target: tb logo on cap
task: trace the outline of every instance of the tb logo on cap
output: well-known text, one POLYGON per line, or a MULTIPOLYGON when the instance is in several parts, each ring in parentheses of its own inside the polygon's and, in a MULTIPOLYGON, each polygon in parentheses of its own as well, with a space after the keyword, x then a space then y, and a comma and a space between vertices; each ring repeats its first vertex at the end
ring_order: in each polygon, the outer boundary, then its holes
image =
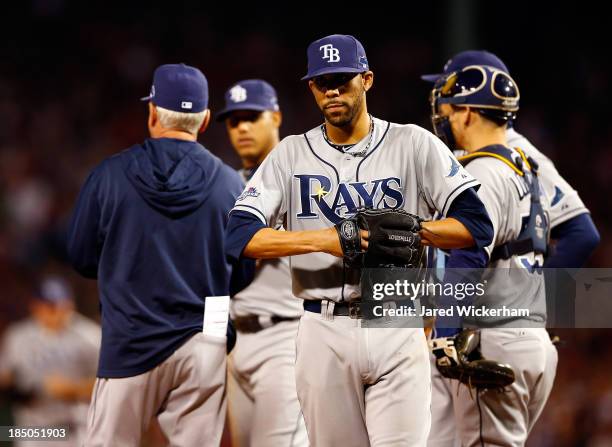
POLYGON ((247 98, 247 90, 241 86, 237 85, 231 89, 230 90, 230 97, 232 101, 236 103, 245 101, 247 98))
POLYGON ((320 51, 323 50, 323 54, 322 59, 328 59, 328 62, 340 62, 339 49, 335 48, 332 44, 327 44, 320 47, 320 51))

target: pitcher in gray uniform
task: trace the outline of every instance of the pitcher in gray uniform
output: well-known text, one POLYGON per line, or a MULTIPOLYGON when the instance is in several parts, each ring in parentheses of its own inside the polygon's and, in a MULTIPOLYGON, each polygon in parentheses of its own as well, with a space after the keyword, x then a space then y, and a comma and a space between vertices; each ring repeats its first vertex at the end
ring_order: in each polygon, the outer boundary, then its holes
MULTIPOLYGON (((230 311, 231 317, 238 332, 237 343, 228 361, 228 405, 232 438, 234 447, 260 446, 279 447, 307 446, 307 435, 295 387, 295 341, 299 319, 303 311, 302 300, 292 296, 289 263, 287 258, 261 259, 258 264, 255 278, 249 286, 232 297, 230 311)), ((250 79, 235 83, 225 94, 225 107, 216 118, 225 122, 230 142, 241 159, 243 167, 239 172, 244 181, 248 182, 268 154, 279 142, 279 129, 282 119, 275 89, 264 80, 250 79)))
MULTIPOLYGON (((421 236, 425 244, 448 248, 489 245, 493 237, 491 223, 475 190, 479 184, 457 161, 439 139, 418 126, 395 124, 370 116, 366 103, 366 93, 372 87, 374 76, 361 43, 351 35, 331 35, 311 43, 308 49, 308 74, 304 77, 325 119, 324 123, 303 134, 285 137, 268 156, 250 180, 231 213, 226 236, 228 257, 276 258, 289 255, 293 294, 305 300, 297 338, 296 383, 311 446, 424 446, 429 432, 431 388, 427 345, 422 328, 366 328, 357 314, 349 315, 349 309, 361 300, 360 282, 345 270, 336 225, 356 213, 358 207, 402 209, 429 219, 436 210, 445 218, 435 222, 424 222, 421 236), (286 231, 276 231, 278 220, 284 220, 286 231)), ((361 247, 366 250, 368 234, 365 230, 361 235, 361 247)))
MULTIPOLYGON (((524 446, 529 433, 542 411, 553 386, 557 363, 557 353, 545 329, 546 308, 543 266, 548 243, 549 203, 537 177, 537 163, 520 150, 509 148, 506 133, 507 121, 515 119, 519 104, 519 88, 508 74, 490 66, 471 65, 449 74, 437 81, 431 95, 432 119, 436 133, 452 148, 463 148, 468 154, 458 158, 469 172, 483 183, 479 192, 493 223, 495 234, 494 242, 483 251, 451 250, 446 267, 487 267, 481 280, 487 281, 487 293, 475 304, 498 308, 529 309, 529 316, 503 316, 478 322, 491 328, 481 330, 481 352, 484 357, 507 363, 513 368, 516 380, 504 390, 471 390, 459 381, 443 378, 433 366, 432 429, 428 445, 433 446, 524 446)), ((434 331, 434 337, 447 336, 453 328, 443 327, 434 331)), ((474 325, 475 321, 464 319, 464 326, 474 325)))
POLYGON ((29 305, 31 317, 10 326, 5 333, 0 351, 0 390, 11 390, 10 395, 17 399, 13 404, 15 425, 19 427, 39 427, 52 428, 67 427, 67 439, 49 442, 38 440, 18 442, 14 445, 21 447, 50 445, 60 447, 80 446, 84 438, 88 405, 95 379, 101 334, 99 325, 74 311, 74 297, 70 286, 62 277, 48 276, 42 280, 29 305))

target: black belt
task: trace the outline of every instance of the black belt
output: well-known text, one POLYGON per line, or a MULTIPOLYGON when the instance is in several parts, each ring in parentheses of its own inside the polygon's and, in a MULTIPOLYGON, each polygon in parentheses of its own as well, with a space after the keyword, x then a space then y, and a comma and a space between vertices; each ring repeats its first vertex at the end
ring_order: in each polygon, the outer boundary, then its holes
POLYGON ((269 324, 262 324, 262 320, 268 319, 268 317, 266 317, 255 315, 248 315, 246 316, 237 316, 232 320, 237 331, 245 333, 255 333, 281 322, 290 321, 295 321, 299 319, 299 317, 288 317, 272 315, 269 318, 269 324))
MULTIPOLYGON (((414 307, 414 302, 411 300, 395 300, 373 301, 352 300, 348 302, 335 302, 333 315, 338 316, 348 316, 353 319, 363 319, 365 315, 373 316, 373 307, 392 302, 398 307, 404 305, 414 307)), ((322 300, 304 300, 303 305, 305 311, 316 313, 321 313, 322 300)))
MULTIPOLYGON (((349 302, 336 302, 334 308, 333 314, 337 316, 350 316, 360 314, 361 301, 353 301, 349 302)), ((316 300, 304 300, 303 305, 305 311, 316 313, 321 313, 321 305, 322 301, 316 300)), ((355 318, 361 318, 359 317, 352 317, 355 318)))

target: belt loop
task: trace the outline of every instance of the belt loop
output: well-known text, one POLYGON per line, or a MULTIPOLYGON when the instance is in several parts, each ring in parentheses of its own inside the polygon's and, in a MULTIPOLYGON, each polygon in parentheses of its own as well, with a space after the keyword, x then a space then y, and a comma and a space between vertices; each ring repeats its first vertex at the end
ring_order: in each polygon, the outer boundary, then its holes
POLYGON ((266 316, 260 315, 256 318, 258 318, 258 321, 262 328, 263 329, 273 326, 273 324, 272 320, 270 316, 266 316))
POLYGON ((327 306, 328 320, 333 322, 334 318, 335 301, 328 300, 327 302, 327 306))
POLYGON ((327 321, 333 321, 334 310, 335 302, 332 301, 327 299, 323 299, 321 302, 321 318, 327 321))

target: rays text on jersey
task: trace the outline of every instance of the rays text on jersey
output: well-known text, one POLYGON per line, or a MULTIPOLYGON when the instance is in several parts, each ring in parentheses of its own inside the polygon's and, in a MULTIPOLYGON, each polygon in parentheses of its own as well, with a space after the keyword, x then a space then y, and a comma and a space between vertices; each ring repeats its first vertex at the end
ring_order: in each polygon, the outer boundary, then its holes
POLYGON ((333 185, 331 179, 324 175, 303 174, 294 176, 299 188, 301 208, 296 218, 305 219, 319 218, 321 213, 329 222, 337 223, 344 217, 354 214, 359 207, 378 208, 400 208, 404 202, 404 198, 402 190, 401 179, 397 177, 390 177, 368 181, 344 183, 333 185))

